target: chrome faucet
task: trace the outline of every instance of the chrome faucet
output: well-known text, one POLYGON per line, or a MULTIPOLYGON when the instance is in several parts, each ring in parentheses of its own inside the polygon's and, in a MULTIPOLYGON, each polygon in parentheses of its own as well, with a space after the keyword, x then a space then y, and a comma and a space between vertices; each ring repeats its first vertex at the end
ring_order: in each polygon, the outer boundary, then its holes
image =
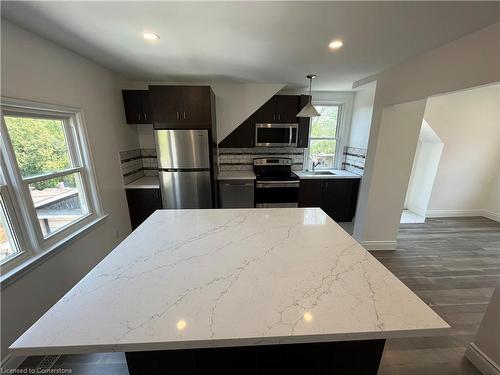
POLYGON ((315 163, 313 160, 312 165, 312 171, 316 170, 315 169, 315 167, 316 167, 322 163, 319 161, 315 163))

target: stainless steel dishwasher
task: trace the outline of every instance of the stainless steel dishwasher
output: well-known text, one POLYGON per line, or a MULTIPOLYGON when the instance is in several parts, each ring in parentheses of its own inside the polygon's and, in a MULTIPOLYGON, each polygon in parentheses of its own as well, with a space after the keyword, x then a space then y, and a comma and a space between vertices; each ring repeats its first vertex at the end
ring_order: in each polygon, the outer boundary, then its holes
POLYGON ((219 202, 220 208, 254 208, 254 180, 219 180, 219 202))

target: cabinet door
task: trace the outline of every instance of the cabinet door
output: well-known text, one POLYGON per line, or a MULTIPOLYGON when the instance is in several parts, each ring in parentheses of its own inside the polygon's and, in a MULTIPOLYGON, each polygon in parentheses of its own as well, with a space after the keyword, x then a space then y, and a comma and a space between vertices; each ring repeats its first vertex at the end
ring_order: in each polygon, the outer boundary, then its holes
POLYGON ((141 99, 142 111, 144 115, 143 118, 144 119, 143 123, 148 124, 152 124, 152 114, 150 101, 149 92, 148 90, 142 90, 141 93, 141 99))
POLYGON ((275 122, 280 123, 297 123, 298 121, 296 116, 299 111, 299 103, 300 97, 297 95, 275 95, 275 112, 276 110, 275 118, 275 122))
POLYGON ((172 129, 183 128, 184 123, 182 114, 183 110, 183 86, 149 86, 149 93, 154 129, 172 129))
MULTIPOLYGON (((306 148, 308 147, 310 120, 310 118, 300 117, 298 119, 299 125, 298 134, 297 147, 302 148, 306 148)), ((300 95, 300 101, 299 110, 301 109, 308 103, 309 97, 308 95, 300 95)))
POLYGON ((299 195, 298 207, 320 207, 322 203, 323 180, 314 180, 305 179, 300 180, 299 195))
POLYGON ((254 116, 250 116, 247 120, 240 125, 234 130, 225 138, 219 143, 218 148, 247 148, 254 147, 255 143, 255 120, 254 116))
POLYGON ((162 208, 160 189, 126 189, 127 202, 128 204, 130 217, 131 221, 132 229, 136 228, 144 221, 156 210, 162 208))
POLYGON ((145 122, 144 117, 142 100, 144 90, 122 90, 126 120, 128 124, 140 124, 145 122))
POLYGON ((212 117, 211 110, 211 91, 209 86, 186 86, 182 88, 183 103, 183 107, 181 115, 186 128, 201 128, 206 129, 211 128, 212 117))
POLYGON ((321 207, 333 220, 340 222, 351 221, 353 216, 352 212, 353 192, 355 179, 325 179, 323 191, 323 201, 321 207))
POLYGON ((254 113, 256 123, 272 123, 276 122, 276 113, 275 96, 274 96, 270 99, 263 105, 254 113))

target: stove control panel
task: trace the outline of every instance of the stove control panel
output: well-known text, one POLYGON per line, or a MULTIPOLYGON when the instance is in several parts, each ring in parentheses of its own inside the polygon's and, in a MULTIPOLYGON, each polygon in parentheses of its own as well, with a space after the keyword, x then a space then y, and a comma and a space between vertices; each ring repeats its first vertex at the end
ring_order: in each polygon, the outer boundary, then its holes
POLYGON ((290 158, 257 158, 253 160, 253 165, 256 166, 269 165, 267 166, 278 165, 291 165, 292 163, 292 159, 290 158))

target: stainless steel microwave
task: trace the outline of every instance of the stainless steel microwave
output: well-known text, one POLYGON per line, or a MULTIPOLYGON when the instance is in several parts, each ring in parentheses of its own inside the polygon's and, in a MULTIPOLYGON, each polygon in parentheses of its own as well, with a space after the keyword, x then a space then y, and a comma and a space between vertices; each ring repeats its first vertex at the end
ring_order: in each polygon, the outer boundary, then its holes
POLYGON ((256 123, 255 141, 256 146, 279 147, 297 147, 298 129, 298 123, 287 123, 289 124, 282 123, 278 124, 272 123, 256 123))

